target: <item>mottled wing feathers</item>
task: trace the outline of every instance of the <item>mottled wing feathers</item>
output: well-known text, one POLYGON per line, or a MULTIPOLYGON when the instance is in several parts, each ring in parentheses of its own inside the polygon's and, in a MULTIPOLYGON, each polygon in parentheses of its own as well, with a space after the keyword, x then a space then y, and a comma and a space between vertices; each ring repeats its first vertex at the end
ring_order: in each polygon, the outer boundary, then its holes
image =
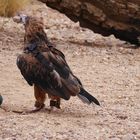
POLYGON ((33 79, 30 69, 29 71, 29 69, 30 65, 29 67, 29 63, 28 65, 26 60, 25 62, 24 56, 23 58, 20 54, 17 59, 17 65, 21 72, 21 73, 25 79, 28 83, 28 84, 32 86, 33 84, 32 78, 33 79))
POLYGON ((53 64, 56 70, 60 75, 62 77, 65 79, 67 79, 68 78, 71 71, 67 64, 65 60, 62 56, 63 55, 55 54, 52 52, 50 52, 50 56, 49 54, 50 58, 50 60, 53 64))
POLYGON ((51 51, 54 55, 58 55, 61 56, 65 61, 65 57, 64 54, 60 51, 53 47, 49 49, 51 50, 51 51))
POLYGON ((61 97, 62 98, 67 100, 69 99, 71 95, 75 95, 79 93, 80 91, 80 86, 79 82, 75 76, 74 77, 70 69, 65 60, 64 54, 55 49, 55 52, 52 51, 46 52, 41 53, 42 56, 39 56, 35 57, 35 56, 31 54, 27 54, 23 53, 23 54, 18 56, 17 61, 17 65, 26 81, 27 81, 29 85, 37 84, 38 85, 49 94, 61 97))

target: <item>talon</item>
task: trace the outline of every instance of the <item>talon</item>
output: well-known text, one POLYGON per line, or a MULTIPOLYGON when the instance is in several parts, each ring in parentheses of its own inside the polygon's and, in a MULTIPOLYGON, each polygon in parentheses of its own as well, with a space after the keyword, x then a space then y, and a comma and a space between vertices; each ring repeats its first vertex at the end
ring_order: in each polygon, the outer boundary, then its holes
POLYGON ((39 111, 45 106, 41 107, 43 106, 39 107, 29 111, 24 112, 26 113, 34 113, 39 111))
POLYGON ((50 107, 55 107, 59 109, 60 109, 60 100, 54 101, 55 100, 51 100, 50 103, 50 107))
POLYGON ((46 108, 44 109, 50 113, 53 111, 54 107, 52 106, 49 107, 51 108, 46 108))
POLYGON ((45 107, 45 104, 41 104, 36 101, 35 104, 35 109, 31 110, 24 111, 20 111, 12 110, 12 112, 19 114, 23 114, 23 115, 31 113, 35 113, 39 111, 45 107))

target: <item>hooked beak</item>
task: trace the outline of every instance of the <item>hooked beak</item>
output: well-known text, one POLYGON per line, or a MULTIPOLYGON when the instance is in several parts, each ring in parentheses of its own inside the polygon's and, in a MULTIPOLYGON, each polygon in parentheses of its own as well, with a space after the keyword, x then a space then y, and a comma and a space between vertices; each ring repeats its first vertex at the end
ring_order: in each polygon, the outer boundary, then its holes
POLYGON ((25 26, 28 16, 23 14, 19 14, 19 15, 13 17, 13 21, 17 23, 23 23, 25 26))

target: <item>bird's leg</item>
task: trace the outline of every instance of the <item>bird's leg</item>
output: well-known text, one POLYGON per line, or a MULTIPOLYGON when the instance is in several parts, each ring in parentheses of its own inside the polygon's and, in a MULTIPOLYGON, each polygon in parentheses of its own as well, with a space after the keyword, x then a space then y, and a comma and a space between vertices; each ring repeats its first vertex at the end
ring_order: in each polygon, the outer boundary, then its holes
POLYGON ((12 112, 20 114, 33 113, 34 113, 40 110, 45 107, 45 104, 44 103, 46 99, 46 94, 39 86, 35 85, 34 86, 34 94, 36 101, 35 102, 35 106, 34 104, 35 108, 36 109, 25 111, 20 111, 12 110, 12 112))
POLYGON ((35 104, 35 109, 30 112, 36 112, 40 110, 45 107, 45 104, 44 103, 46 99, 46 94, 39 86, 35 85, 34 86, 34 95, 36 99, 35 104))
POLYGON ((50 100, 50 107, 55 107, 59 109, 60 109, 60 99, 58 100, 50 100))
POLYGON ((51 99, 50 102, 50 110, 51 112, 54 108, 55 106, 57 109, 61 109, 60 105, 61 101, 60 103, 60 98, 56 96, 49 95, 50 99, 51 99))

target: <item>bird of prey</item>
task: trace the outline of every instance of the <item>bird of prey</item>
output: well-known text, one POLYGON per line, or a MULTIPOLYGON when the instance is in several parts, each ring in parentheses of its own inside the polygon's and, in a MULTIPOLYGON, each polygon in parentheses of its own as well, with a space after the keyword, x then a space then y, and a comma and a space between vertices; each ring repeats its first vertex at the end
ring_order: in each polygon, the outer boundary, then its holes
POLYGON ((71 96, 75 96, 79 97, 82 101, 88 104, 95 103, 96 105, 100 105, 98 100, 87 92, 83 87, 82 84, 79 79, 75 76, 66 62, 64 54, 50 43, 44 30, 44 27, 42 18, 38 18, 30 16, 24 15, 20 15, 15 17, 14 16, 14 21, 18 23, 23 23, 25 29, 24 44, 24 48, 22 54, 20 54, 17 58, 17 65, 20 70, 20 71, 24 78, 30 86, 34 86, 34 95, 36 100, 35 103, 35 107, 36 107, 35 111, 37 111, 41 109, 45 106, 44 104, 46 97, 47 93, 50 100, 50 107, 53 108, 53 107, 60 108, 60 102, 61 98, 67 100, 69 100, 71 96))

